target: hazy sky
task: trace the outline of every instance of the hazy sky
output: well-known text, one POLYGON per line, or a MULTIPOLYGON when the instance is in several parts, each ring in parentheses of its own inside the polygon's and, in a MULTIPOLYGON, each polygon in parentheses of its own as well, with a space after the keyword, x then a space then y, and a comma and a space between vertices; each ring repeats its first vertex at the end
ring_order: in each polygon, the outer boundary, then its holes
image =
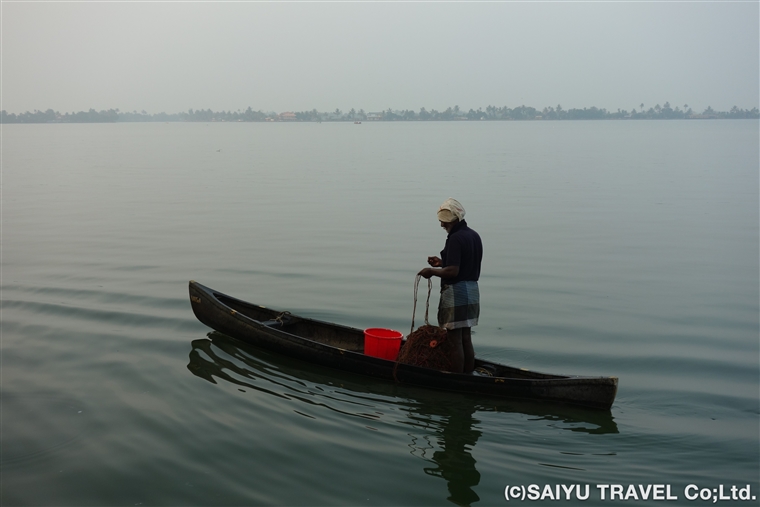
POLYGON ((671 2, 574 2, 448 3, 348 2, 344 3, 84 2, 36 3, 2 2, 2 109, 14 113, 52 108, 61 112, 109 109, 175 113, 189 109, 286 111, 321 110, 444 109, 458 104, 462 109, 495 106, 603 107, 613 110, 661 104, 728 110, 735 105, 745 108, 759 106, 759 5, 757 1, 697 3, 671 2))

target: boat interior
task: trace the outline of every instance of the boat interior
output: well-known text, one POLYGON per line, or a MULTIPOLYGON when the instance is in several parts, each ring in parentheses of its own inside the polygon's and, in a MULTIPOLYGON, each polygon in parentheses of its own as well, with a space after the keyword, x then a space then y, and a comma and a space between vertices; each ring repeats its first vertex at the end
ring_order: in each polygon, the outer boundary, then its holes
MULTIPOLYGON (((281 330, 286 333, 321 343, 330 346, 358 353, 364 354, 364 335, 362 330, 300 317, 292 315, 288 312, 281 312, 249 303, 218 293, 214 293, 215 297, 223 304, 231 309, 252 319, 269 328, 281 330)), ((476 370, 479 374, 492 377, 530 379, 567 379, 571 376, 547 374, 508 366, 476 358, 476 370)))
POLYGON ((362 330, 291 315, 289 312, 281 312, 248 303, 216 293, 215 295, 219 301, 234 310, 270 328, 281 330, 287 333, 338 348, 359 353, 364 353, 364 336, 362 330))

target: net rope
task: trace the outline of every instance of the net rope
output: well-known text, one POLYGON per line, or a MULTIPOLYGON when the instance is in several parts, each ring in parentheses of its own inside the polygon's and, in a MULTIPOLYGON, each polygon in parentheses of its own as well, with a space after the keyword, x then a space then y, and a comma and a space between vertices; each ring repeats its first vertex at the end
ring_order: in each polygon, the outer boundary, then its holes
POLYGON ((394 369, 394 378, 398 379, 396 375, 399 364, 406 364, 446 371, 451 371, 452 366, 451 359, 451 345, 447 339, 447 330, 438 326, 434 326, 429 323, 429 303, 432 290, 432 281, 428 278, 428 292, 426 301, 425 324, 414 331, 414 325, 418 296, 418 292, 421 276, 417 274, 414 285, 414 301, 411 330, 398 355, 394 369))
MULTIPOLYGON (((414 301, 412 321, 411 325, 410 334, 414 332, 414 325, 418 295, 419 284, 421 279, 421 275, 417 274, 415 278, 414 289, 414 301)), ((428 287, 428 291, 426 303, 425 320, 425 325, 429 325, 429 303, 432 290, 432 281, 429 277, 427 280, 428 287)))

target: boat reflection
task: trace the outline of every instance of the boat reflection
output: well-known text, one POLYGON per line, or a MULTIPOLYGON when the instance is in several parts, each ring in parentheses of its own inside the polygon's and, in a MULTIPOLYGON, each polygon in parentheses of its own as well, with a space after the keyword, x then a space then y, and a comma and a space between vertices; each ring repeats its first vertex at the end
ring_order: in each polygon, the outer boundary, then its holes
POLYGON ((483 433, 477 414, 492 412, 529 415, 531 420, 547 422, 556 428, 592 434, 618 433, 618 428, 610 412, 534 401, 496 399, 457 393, 434 391, 381 381, 313 365, 254 347, 216 332, 210 332, 207 339, 193 340, 187 368, 196 376, 213 383, 225 382, 282 398, 293 399, 322 407, 354 417, 366 415, 368 406, 385 413, 388 405, 405 415, 405 419, 394 422, 407 425, 410 453, 425 462, 423 473, 444 479, 447 484, 449 501, 457 505, 470 505, 480 500, 474 489, 481 481, 472 450, 483 433), (315 401, 315 395, 323 398, 320 402, 315 401), (361 412, 354 410, 359 405, 361 412))

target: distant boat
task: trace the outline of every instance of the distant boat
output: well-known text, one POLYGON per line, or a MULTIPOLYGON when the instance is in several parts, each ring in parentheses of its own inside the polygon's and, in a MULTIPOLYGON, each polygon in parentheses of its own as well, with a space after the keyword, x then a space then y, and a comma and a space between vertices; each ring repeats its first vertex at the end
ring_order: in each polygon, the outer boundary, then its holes
POLYGON ((361 121, 354 121, 354 124, 361 124, 361 121))

